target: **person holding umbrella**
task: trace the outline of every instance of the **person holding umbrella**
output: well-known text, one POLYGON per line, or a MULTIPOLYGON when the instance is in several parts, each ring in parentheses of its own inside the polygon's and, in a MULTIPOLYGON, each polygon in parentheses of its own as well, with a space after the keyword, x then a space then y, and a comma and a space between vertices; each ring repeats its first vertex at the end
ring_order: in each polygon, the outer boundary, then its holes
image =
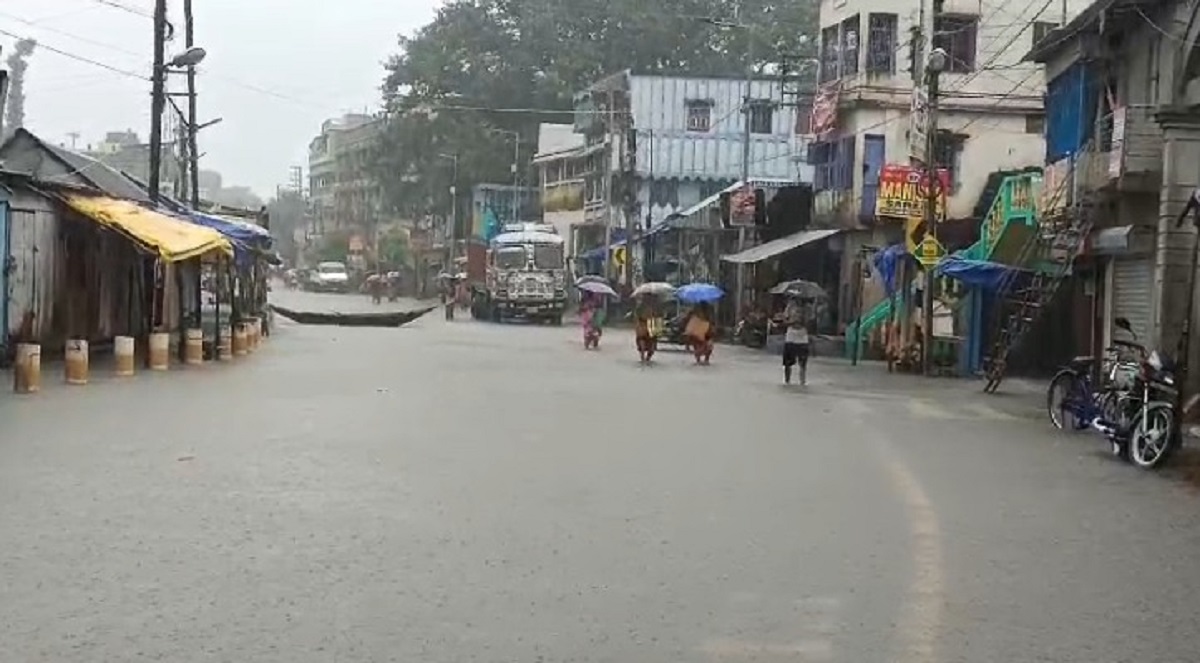
POLYGON ((674 296, 675 288, 669 284, 662 282, 649 282, 637 287, 631 294, 635 303, 632 314, 635 326, 635 340, 639 355, 642 364, 649 364, 657 349, 658 336, 663 325, 655 304, 658 298, 662 298, 674 296))
POLYGON ((705 283, 693 283, 682 287, 675 293, 682 303, 694 305, 684 328, 684 335, 687 345, 692 351, 697 364, 708 365, 714 348, 715 326, 713 322, 712 303, 719 300, 724 294, 720 288, 714 285, 705 283))
POLYGON ((617 296, 616 292, 606 283, 601 280, 589 280, 585 277, 577 281, 576 285, 581 293, 581 306, 580 310, 584 344, 584 349, 598 349, 604 323, 606 319, 605 303, 604 298, 617 296))
POLYGON ((782 361, 784 369, 784 384, 792 384, 793 367, 799 366, 799 381, 802 386, 806 385, 807 365, 810 353, 810 338, 804 308, 799 298, 794 297, 789 299, 784 315, 786 328, 783 350, 782 361))

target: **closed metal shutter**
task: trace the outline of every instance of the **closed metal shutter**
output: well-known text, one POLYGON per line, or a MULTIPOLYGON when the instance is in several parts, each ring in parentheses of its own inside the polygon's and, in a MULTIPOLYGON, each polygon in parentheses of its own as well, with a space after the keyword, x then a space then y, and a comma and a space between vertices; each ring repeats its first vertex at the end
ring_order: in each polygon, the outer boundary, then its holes
POLYGON ((1152 293, 1154 278, 1154 264, 1148 257, 1137 259, 1119 259, 1112 262, 1113 277, 1112 281, 1113 291, 1112 318, 1124 317, 1128 319, 1138 339, 1144 343, 1148 342, 1152 316, 1152 293))

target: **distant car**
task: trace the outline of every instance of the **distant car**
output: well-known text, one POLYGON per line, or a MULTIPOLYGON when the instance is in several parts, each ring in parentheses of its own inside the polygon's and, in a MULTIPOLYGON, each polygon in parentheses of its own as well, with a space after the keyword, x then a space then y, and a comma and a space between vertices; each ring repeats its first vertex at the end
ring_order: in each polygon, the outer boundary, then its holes
POLYGON ((346 293, 350 291, 350 278, 345 264, 338 262, 321 262, 312 272, 309 279, 309 287, 312 291, 321 292, 346 293))

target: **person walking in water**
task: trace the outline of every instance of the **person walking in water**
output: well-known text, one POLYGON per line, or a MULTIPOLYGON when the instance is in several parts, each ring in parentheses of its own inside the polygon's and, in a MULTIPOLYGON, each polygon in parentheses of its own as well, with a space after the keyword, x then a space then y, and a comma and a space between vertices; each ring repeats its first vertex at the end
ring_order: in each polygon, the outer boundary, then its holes
POLYGON ((581 306, 581 321, 583 329, 584 349, 598 349, 606 316, 604 302, 599 295, 585 293, 581 306))
POLYGON ((636 301, 633 315, 635 326, 635 340, 641 364, 649 364, 657 348, 657 341, 655 325, 656 314, 649 297, 641 297, 636 301))
POLYGON ((787 325, 784 342, 782 360, 784 371, 784 384, 792 384, 793 368, 798 366, 799 372, 799 381, 801 385, 806 385, 807 379, 807 365, 810 353, 810 341, 809 332, 802 304, 794 299, 789 302, 785 311, 785 324, 787 325))

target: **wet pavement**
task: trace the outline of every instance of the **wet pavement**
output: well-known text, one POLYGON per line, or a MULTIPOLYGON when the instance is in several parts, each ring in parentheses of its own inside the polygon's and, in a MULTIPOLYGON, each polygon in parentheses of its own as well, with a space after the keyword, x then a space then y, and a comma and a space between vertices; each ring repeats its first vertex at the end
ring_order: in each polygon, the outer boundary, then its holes
MULTIPOLYGON (((695 367, 682 352, 662 352, 653 367, 639 367, 627 330, 608 333, 599 352, 583 352, 577 329, 444 321, 437 312, 399 330, 303 327, 282 321, 263 350, 237 363, 70 388, 51 386, 38 397, 0 396, 0 632, 4 660, 21 661, 764 661, 1065 661, 1194 661, 1200 622, 1200 496, 1174 475, 1149 475, 1110 460, 1096 437, 1051 433, 1029 394, 984 398, 974 383, 889 376, 878 368, 817 359, 807 389, 782 387, 776 357, 720 346, 710 368, 695 367)), ((374 310, 367 298, 278 293, 288 305, 327 310, 374 310)))

